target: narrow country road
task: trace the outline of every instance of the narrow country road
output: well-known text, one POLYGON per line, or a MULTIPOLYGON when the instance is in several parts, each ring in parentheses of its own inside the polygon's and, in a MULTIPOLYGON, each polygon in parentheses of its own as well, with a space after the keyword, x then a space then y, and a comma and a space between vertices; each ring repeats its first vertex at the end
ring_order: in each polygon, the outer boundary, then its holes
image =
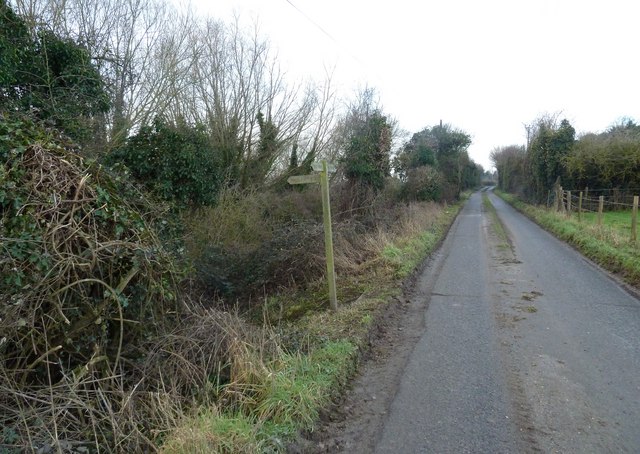
POLYGON ((461 212, 440 253, 440 264, 426 270, 419 284, 426 307, 424 327, 398 378, 397 391, 389 397, 389 404, 378 421, 368 448, 363 440, 344 445, 352 452, 374 448, 376 453, 509 453, 532 452, 589 453, 640 453, 640 302, 582 256, 535 225, 491 193, 487 194, 507 232, 508 239, 496 232, 491 213, 483 208, 482 193, 475 193, 461 212))

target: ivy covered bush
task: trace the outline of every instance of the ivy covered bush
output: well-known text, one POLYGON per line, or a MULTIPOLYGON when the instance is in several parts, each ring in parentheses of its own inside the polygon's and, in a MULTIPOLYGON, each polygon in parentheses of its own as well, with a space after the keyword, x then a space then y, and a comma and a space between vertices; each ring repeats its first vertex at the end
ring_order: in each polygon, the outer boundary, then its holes
POLYGON ((417 167, 408 169, 406 173, 406 181, 402 189, 402 195, 405 200, 423 201, 438 200, 442 199, 443 179, 441 173, 437 171, 434 167, 427 165, 417 167))
POLYGON ((170 126, 157 118, 153 125, 143 127, 136 135, 129 138, 124 146, 114 151, 108 158, 108 163, 112 165, 119 163, 125 165, 136 179, 144 184, 146 188, 165 200, 174 202, 184 207, 214 204, 222 179, 220 165, 209 138, 202 128, 184 125, 179 127, 170 126))
POLYGON ((161 325, 177 311, 174 264, 141 212, 153 213, 143 196, 98 165, 82 159, 73 144, 57 133, 23 117, 0 113, 0 334, 0 367, 6 378, 27 385, 47 385, 82 367, 111 374, 116 371, 123 358, 135 359, 135 342, 153 336, 161 325))
POLYGON ((108 112, 111 105, 108 91, 98 69, 86 48, 70 39, 60 36, 53 32, 44 24, 29 24, 13 10, 6 0, 0 0, 0 105, 12 110, 31 114, 54 125, 76 141, 86 144, 95 141, 96 135, 104 134, 104 128, 99 119, 108 112))

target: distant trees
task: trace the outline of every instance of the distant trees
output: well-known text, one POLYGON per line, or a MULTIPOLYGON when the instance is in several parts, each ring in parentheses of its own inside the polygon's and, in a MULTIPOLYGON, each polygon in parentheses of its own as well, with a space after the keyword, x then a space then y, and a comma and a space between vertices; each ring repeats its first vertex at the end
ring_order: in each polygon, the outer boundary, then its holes
POLYGON ((491 157, 498 171, 499 185, 504 190, 517 193, 533 201, 541 202, 557 181, 565 188, 582 188, 587 187, 604 189, 640 187, 640 127, 632 119, 626 119, 611 127, 607 131, 598 134, 588 133, 576 139, 575 130, 567 119, 557 122, 557 116, 545 115, 526 127, 531 140, 528 149, 518 146, 499 147, 492 152, 491 157))
POLYGON ((165 0, 13 0, 16 10, 32 30, 44 24, 61 38, 79 43, 88 53, 104 82, 109 98, 109 109, 103 113, 100 123, 102 129, 97 136, 96 149, 106 149, 119 146, 129 134, 143 125, 151 122, 164 103, 163 98, 170 93, 169 85, 171 81, 164 60, 159 57, 169 50, 176 41, 183 40, 187 29, 179 16, 171 17, 172 11, 165 0))
POLYGON ((462 161, 464 166, 461 170, 462 172, 462 176, 460 190, 464 190, 468 189, 475 188, 481 185, 483 177, 485 173, 484 169, 479 163, 475 163, 466 153, 462 161))
POLYGON ((528 139, 528 148, 515 145, 495 148, 490 155, 498 172, 498 184, 501 189, 517 193, 531 201, 540 202, 545 199, 548 192, 557 181, 566 186, 568 182, 568 175, 566 171, 566 161, 573 148, 575 141, 575 130, 567 120, 557 121, 558 115, 550 115, 546 114, 536 119, 530 124, 525 125, 528 139))
POLYGON ((471 142, 470 135, 450 125, 446 124, 426 128, 412 136, 394 160, 394 168, 400 178, 407 182, 407 197, 421 199, 438 199, 442 197, 449 199, 457 198, 462 190, 479 185, 483 172, 482 167, 475 163, 469 158, 467 150, 471 142))
MULTIPOLYGON (((124 163, 136 179, 159 196, 183 205, 211 204, 222 187, 249 189, 269 186, 286 187, 286 175, 309 172, 313 161, 325 156, 341 167, 334 181, 343 181, 350 189, 351 204, 363 204, 382 190, 392 174, 392 151, 396 129, 394 120, 377 104, 373 90, 363 89, 342 113, 328 73, 324 81, 289 83, 257 26, 244 28, 237 19, 230 23, 198 18, 189 9, 178 12, 165 0, 12 0, 13 10, 2 0, 3 18, 1 50, 5 64, 0 72, 3 99, 27 110, 35 109, 85 145, 84 151, 112 164, 124 163), (47 59, 39 58, 33 68, 24 66, 26 51, 36 55, 46 50, 47 59), (45 63, 52 65, 45 71, 36 67, 45 63), (16 75, 23 77, 22 86, 17 83, 16 75)), ((467 152, 471 136, 448 125, 439 125, 416 133, 395 158, 393 167, 404 184, 406 197, 425 199, 456 198, 462 189, 478 184, 483 170, 469 159, 467 152)))
POLYGON ((154 118, 162 118, 164 126, 180 129, 195 128, 207 135, 211 145, 208 149, 223 170, 222 179, 226 185, 245 189, 279 181, 281 173, 307 170, 319 154, 331 154, 332 132, 335 122, 336 102, 329 74, 324 82, 288 83, 265 39, 261 37, 257 26, 245 29, 238 20, 227 24, 213 19, 197 18, 189 8, 178 13, 166 0, 13 0, 27 37, 44 24, 64 40, 81 43, 85 56, 103 84, 105 97, 89 93, 91 102, 106 101, 98 111, 92 111, 92 151, 104 156, 117 149, 130 148, 132 136, 155 128, 154 118))
POLYGON ((568 120, 563 119, 558 126, 553 116, 547 116, 539 119, 536 124, 528 152, 533 178, 534 190, 536 199, 540 201, 546 196, 547 192, 558 179, 565 182, 567 176, 564 166, 565 160, 572 148, 575 138, 575 130, 570 124, 568 120))
POLYGON ((432 133, 430 128, 426 128, 421 131, 413 134, 410 140, 406 142, 402 150, 395 159, 394 164, 395 170, 401 178, 406 178, 409 170, 425 166, 430 166, 435 167, 437 164, 436 156, 438 148, 437 138, 432 133))
POLYGON ((413 134, 409 141, 405 143, 402 149, 394 160, 394 168, 399 177, 403 180, 409 178, 409 172, 413 169, 427 166, 436 167, 437 163, 436 157, 438 145, 437 140, 431 132, 431 128, 426 128, 421 131, 413 134))
POLYGON ((626 119, 600 134, 586 134, 576 141, 571 153, 565 158, 565 168, 575 187, 608 188, 640 188, 640 126, 630 119, 626 119))
POLYGON ((446 182, 448 183, 448 193, 449 191, 456 199, 464 188, 466 166, 469 162, 467 150, 472 141, 468 134, 449 125, 445 124, 440 126, 433 127, 432 132, 437 140, 438 147, 437 156, 439 168, 443 174, 446 182))
POLYGON ((524 146, 516 145, 512 145, 495 148, 491 153, 490 157, 496 167, 498 175, 498 186, 505 191, 522 194, 526 193, 529 183, 528 163, 526 150, 524 146))
MULTIPOLYGON (((308 137, 317 121, 326 111, 319 112, 326 105, 321 105, 322 95, 311 85, 288 84, 269 47, 267 41, 261 38, 257 29, 244 30, 237 21, 229 26, 211 19, 192 24, 187 46, 194 50, 192 62, 183 77, 189 82, 168 101, 166 109, 170 117, 204 125, 208 131, 227 171, 229 183, 243 188, 263 184, 275 166, 282 171, 290 165, 289 152, 296 145, 296 161, 303 161, 314 145, 308 137), (266 134, 270 136, 270 145, 265 149, 266 134)), ((316 141, 314 154, 320 145, 316 141)))

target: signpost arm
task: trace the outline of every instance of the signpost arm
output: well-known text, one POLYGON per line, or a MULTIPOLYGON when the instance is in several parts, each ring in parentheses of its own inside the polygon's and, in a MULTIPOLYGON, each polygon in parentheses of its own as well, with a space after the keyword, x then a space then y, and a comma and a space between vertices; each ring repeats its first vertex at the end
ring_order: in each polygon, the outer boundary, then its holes
POLYGON ((333 246, 332 235, 331 216, 329 192, 328 171, 327 160, 322 160, 322 170, 320 174, 320 181, 322 197, 325 244, 325 248, 327 268, 327 276, 329 287, 329 296, 331 309, 337 310, 337 300, 335 274, 334 265, 333 246))

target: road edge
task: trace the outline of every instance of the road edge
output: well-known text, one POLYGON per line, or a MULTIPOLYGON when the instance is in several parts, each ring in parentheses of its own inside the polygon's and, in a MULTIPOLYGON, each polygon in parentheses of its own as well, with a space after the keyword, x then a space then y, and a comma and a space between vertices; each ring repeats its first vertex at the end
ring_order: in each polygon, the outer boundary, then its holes
MULTIPOLYGON (((598 270, 622 288, 626 292, 635 298, 640 299, 640 288, 624 280, 624 276, 620 273, 610 269, 592 259, 589 255, 576 244, 563 238, 544 224, 540 222, 528 213, 502 196, 501 192, 490 191, 508 205, 549 234, 580 255, 587 264, 598 270)), ((521 203, 526 203, 521 201, 521 203)))

